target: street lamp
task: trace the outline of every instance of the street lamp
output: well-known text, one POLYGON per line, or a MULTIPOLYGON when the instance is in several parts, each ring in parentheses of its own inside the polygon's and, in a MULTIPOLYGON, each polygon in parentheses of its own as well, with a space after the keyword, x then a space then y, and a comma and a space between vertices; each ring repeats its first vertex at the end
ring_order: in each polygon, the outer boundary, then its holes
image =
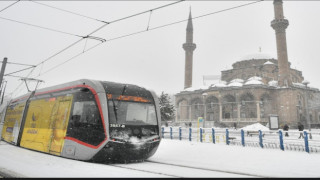
POLYGON ((204 111, 203 124, 204 129, 205 127, 206 113, 206 102, 205 104, 206 97, 208 94, 207 93, 203 93, 202 95, 204 104, 204 111))
POLYGON ((306 112, 308 127, 310 133, 311 130, 309 113, 308 104, 307 89, 308 87, 306 86, 310 83, 307 81, 305 79, 302 83, 305 85, 306 89, 305 94, 304 92, 305 100, 306 112))

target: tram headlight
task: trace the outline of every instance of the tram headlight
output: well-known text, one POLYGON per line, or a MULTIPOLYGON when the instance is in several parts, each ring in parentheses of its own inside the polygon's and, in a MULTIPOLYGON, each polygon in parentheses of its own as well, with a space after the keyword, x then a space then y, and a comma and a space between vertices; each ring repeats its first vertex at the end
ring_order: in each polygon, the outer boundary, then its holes
POLYGON ((142 128, 142 134, 145 135, 149 136, 151 133, 152 132, 148 129, 142 128))

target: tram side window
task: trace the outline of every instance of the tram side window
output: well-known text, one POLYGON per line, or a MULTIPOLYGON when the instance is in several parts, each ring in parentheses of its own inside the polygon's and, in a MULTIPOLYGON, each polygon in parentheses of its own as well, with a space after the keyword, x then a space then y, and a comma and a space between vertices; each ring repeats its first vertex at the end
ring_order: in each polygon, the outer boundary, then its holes
POLYGON ((75 102, 74 105, 73 112, 72 116, 75 117, 74 120, 75 126, 80 127, 96 126, 99 125, 100 117, 98 110, 93 101, 86 101, 82 102, 75 102))
POLYGON ((105 138, 103 125, 102 122, 98 108, 94 100, 91 100, 87 98, 79 98, 82 96, 78 96, 73 105, 73 108, 69 126, 67 136, 72 137, 89 144, 96 145, 100 144, 104 139, 105 138))

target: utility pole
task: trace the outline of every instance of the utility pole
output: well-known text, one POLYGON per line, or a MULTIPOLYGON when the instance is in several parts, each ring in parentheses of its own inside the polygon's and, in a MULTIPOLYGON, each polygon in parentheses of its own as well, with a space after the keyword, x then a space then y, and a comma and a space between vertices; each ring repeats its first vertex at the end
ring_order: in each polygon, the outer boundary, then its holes
MULTIPOLYGON (((6 83, 3 89, 2 97, 0 105, 4 104, 3 103, 5 90, 6 89, 7 81, 3 81, 6 83)), ((1 94, 0 93, 0 95, 1 95, 1 94)))
POLYGON ((2 65, 0 73, 0 86, 2 84, 4 73, 6 66, 7 62, 7 58, 5 57, 2 63, 2 65))

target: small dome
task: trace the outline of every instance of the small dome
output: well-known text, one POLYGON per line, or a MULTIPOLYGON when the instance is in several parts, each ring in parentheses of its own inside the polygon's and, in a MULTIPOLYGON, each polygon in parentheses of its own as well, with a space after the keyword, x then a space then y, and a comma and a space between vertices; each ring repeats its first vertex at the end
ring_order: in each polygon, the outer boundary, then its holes
POLYGON ((259 80, 257 80, 253 79, 255 80, 250 80, 245 83, 245 85, 254 85, 265 84, 259 80))
POLYGON ((223 84, 215 84, 215 85, 211 87, 227 87, 227 85, 223 84))
POLYGON ((304 80, 303 79, 302 84, 308 84, 311 83, 307 80, 304 80))
POLYGON ((226 82, 224 81, 220 81, 220 82, 216 84, 212 84, 211 87, 227 87, 226 82))
POLYGON ((248 81, 255 80, 261 81, 262 79, 263 78, 256 76, 254 76, 250 78, 249 77, 248 81))
POLYGON ((268 61, 263 64, 265 65, 275 65, 275 64, 269 61, 268 61))
POLYGON ((245 81, 242 79, 234 79, 230 81, 230 83, 234 83, 238 82, 239 83, 243 83, 245 81))
POLYGON ((228 84, 229 87, 233 86, 238 87, 244 86, 243 85, 243 84, 239 82, 230 82, 232 83, 228 84))

